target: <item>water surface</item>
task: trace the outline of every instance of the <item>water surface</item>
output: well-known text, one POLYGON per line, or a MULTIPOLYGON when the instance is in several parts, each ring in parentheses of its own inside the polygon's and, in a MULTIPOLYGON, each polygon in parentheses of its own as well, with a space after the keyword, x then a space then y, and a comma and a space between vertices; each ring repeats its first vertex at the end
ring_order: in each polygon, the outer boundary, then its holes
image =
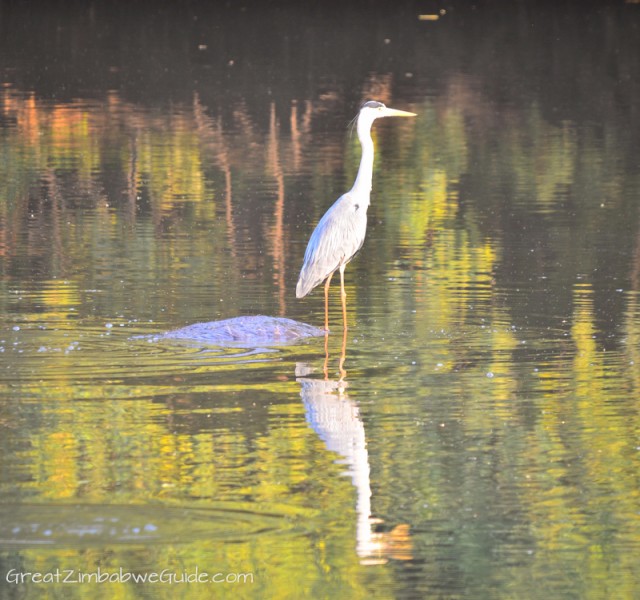
POLYGON ((427 8, 399 3, 397 10, 275 7, 213 8, 137 4, 119 12, 99 2, 71 9, 43 7, 34 14, 12 3, 3 4, 0 69, 0 441, 0 597, 211 597, 211 583, 13 583, 7 572, 50 572, 219 573, 232 576, 212 593, 242 598, 634 598, 640 586, 638 394, 640 350, 639 89, 638 5, 623 4, 589 8, 470 9, 455 3, 435 20, 418 20, 427 8), (153 338, 156 334, 194 323, 261 313, 323 326, 323 291, 296 301, 294 289, 308 237, 320 216, 355 178, 360 146, 347 127, 362 100, 371 98, 419 114, 415 120, 386 120, 375 124, 376 163, 367 241, 346 272, 350 330, 343 340, 338 290, 331 296, 331 335, 282 346, 220 346, 153 338))

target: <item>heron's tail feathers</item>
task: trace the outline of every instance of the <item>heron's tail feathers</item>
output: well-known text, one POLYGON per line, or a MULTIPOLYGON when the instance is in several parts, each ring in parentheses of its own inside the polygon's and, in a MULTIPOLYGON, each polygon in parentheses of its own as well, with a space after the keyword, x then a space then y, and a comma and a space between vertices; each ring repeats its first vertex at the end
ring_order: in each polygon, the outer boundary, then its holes
POLYGON ((317 267, 319 266, 315 263, 309 263, 305 262, 300 273, 296 288, 296 297, 301 298, 310 293, 314 288, 325 280, 329 276, 317 267))
POLYGON ((306 296, 317 284, 313 285, 311 281, 302 274, 301 275, 297 283, 296 290, 296 296, 298 299, 306 296))

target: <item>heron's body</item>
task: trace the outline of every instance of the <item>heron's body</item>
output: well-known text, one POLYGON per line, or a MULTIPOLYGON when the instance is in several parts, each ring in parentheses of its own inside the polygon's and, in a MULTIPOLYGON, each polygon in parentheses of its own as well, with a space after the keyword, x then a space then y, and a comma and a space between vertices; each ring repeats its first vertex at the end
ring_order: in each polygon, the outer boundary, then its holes
POLYGON ((352 192, 347 192, 336 201, 320 220, 310 239, 305 253, 304 262, 296 289, 296 296, 301 299, 331 274, 351 260, 362 246, 366 235, 368 202, 356 201, 352 192))
POLYGON ((301 298, 307 295, 312 289, 325 280, 325 328, 328 329, 328 293, 331 277, 337 269, 341 272, 341 291, 344 328, 347 329, 346 312, 346 294, 344 290, 344 268, 361 248, 366 235, 367 219, 367 212, 370 202, 374 156, 374 147, 370 132, 373 121, 377 118, 388 116, 416 116, 412 113, 388 108, 378 102, 369 101, 364 104, 358 116, 357 127, 358 135, 362 148, 362 155, 357 177, 351 190, 340 197, 324 214, 312 234, 305 253, 304 261, 296 289, 296 297, 301 298))

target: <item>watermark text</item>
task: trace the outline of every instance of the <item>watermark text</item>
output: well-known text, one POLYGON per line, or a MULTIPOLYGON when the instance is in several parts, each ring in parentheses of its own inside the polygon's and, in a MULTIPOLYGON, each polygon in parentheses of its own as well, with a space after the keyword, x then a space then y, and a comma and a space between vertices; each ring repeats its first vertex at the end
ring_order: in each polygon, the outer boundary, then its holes
POLYGON ((10 584, 56 584, 117 583, 155 584, 250 584, 254 582, 253 573, 212 572, 202 571, 197 567, 191 571, 176 571, 169 569, 164 569, 160 571, 138 572, 130 571, 120 568, 116 570, 102 570, 99 566, 95 571, 85 572, 74 569, 57 569, 45 572, 20 571, 16 569, 9 570, 6 574, 5 581, 10 584))

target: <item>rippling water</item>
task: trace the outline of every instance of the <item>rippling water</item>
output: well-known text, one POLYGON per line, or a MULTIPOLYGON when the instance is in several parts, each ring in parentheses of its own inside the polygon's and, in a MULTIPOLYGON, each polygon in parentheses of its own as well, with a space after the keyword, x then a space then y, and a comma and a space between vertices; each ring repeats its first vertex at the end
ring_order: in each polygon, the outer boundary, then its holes
POLYGON ((77 10, 43 7, 34 13, 4 2, 0 29, 0 409, 0 598, 71 597, 212 597, 210 584, 17 583, 7 574, 52 572, 221 573, 230 576, 214 593, 235 598, 634 598, 640 586, 638 399, 640 348, 640 243, 638 155, 638 5, 569 8, 472 9, 457 2, 437 13, 401 1, 393 15, 381 7, 334 9, 330 3, 311 16, 291 7, 269 12, 248 3, 244 11, 192 3, 183 12, 162 3, 118 12, 97 1, 77 10), (367 241, 346 272, 350 330, 343 337, 338 289, 331 290, 330 335, 289 344, 217 343, 162 338, 161 333, 192 324, 261 313, 323 326, 323 291, 296 301, 294 289, 308 237, 325 209, 352 184, 361 152, 347 124, 367 97, 418 113, 417 119, 375 123, 376 162, 367 241))

